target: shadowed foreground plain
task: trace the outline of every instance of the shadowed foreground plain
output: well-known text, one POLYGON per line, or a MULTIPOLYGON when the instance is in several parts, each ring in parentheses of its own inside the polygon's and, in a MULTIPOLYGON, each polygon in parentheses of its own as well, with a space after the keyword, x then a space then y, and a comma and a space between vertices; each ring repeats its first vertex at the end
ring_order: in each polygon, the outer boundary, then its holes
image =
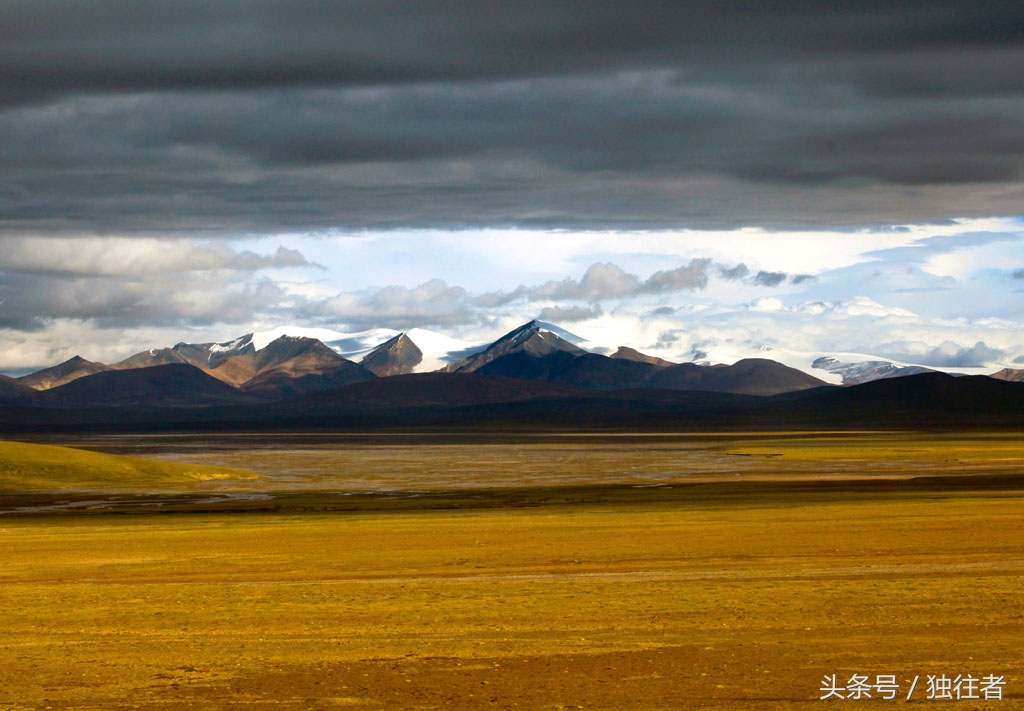
MULTIPOLYGON (((1016 476, 979 474, 975 488, 965 476, 937 480, 933 487, 889 485, 865 479, 851 486, 795 489, 786 482, 750 482, 612 491, 561 503, 447 510, 397 508, 381 511, 0 517, 0 708, 159 709, 526 709, 825 708, 840 701, 818 701, 823 675, 897 675, 904 696, 917 675, 921 680, 914 699, 924 701, 926 675, 1002 675, 1004 702, 960 701, 955 708, 1014 708, 1024 696, 1024 606, 1019 595, 1024 569, 1024 503, 1016 476)), ((769 453, 781 469, 788 458, 828 465, 817 444, 795 444, 769 453)), ((843 702, 866 708, 903 704, 875 699, 843 702)))

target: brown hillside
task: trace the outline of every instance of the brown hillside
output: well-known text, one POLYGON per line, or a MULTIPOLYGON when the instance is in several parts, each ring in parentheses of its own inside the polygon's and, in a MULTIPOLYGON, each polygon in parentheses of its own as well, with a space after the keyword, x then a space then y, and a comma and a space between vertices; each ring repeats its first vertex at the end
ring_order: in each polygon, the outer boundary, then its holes
POLYGON ((1024 382, 1024 369, 1017 369, 1005 368, 988 376, 996 379, 1011 382, 1024 382))
POLYGON ((107 365, 86 360, 78 356, 59 364, 17 379, 20 383, 36 390, 46 390, 63 385, 79 378, 111 369, 107 365))
POLYGON ((620 346, 617 351, 610 356, 612 359, 620 359, 649 364, 664 367, 675 365, 673 362, 645 354, 626 346, 620 346))

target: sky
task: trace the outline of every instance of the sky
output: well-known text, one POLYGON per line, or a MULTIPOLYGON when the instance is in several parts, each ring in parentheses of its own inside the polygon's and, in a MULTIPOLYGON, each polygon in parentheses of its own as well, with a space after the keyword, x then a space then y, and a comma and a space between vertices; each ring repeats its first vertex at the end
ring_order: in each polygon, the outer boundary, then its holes
POLYGON ((421 2, 251 1, 8 0, 0 24, 0 371, 17 375, 76 356, 110 363, 152 346, 228 340, 247 332, 289 327, 342 331, 425 328, 473 342, 487 341, 531 318, 541 317, 607 347, 628 345, 666 358, 728 360, 773 349, 811 354, 858 353, 935 367, 992 369, 1024 362, 1024 4, 1010 2, 817 0, 421 2))

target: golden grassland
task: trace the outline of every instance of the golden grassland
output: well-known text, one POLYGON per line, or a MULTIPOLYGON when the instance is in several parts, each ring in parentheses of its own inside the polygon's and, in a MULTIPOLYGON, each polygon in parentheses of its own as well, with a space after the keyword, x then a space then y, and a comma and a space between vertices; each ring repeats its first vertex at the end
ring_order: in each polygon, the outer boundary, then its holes
POLYGON ((790 461, 823 460, 861 460, 867 463, 892 462, 946 463, 955 468, 968 464, 1004 462, 1024 466, 1024 441, 1019 433, 980 433, 960 434, 938 433, 891 433, 843 433, 792 435, 784 437, 769 437, 751 441, 738 441, 731 444, 729 451, 735 454, 778 456, 790 461))
MULTIPOLYGON (((716 439, 707 446, 734 462, 757 461, 760 478, 655 488, 609 490, 565 504, 565 497, 536 498, 529 508, 506 506, 444 510, 404 508, 377 511, 0 517, 0 709, 565 709, 821 709, 835 704, 874 708, 902 705, 900 701, 819 701, 822 676, 896 674, 905 695, 914 676, 921 676, 915 699, 924 702, 926 675, 1002 675, 1004 702, 959 701, 954 708, 1018 708, 1024 698, 1024 599, 1024 500, 1012 437, 993 438, 995 450, 978 449, 979 438, 899 435, 888 446, 920 449, 901 459, 877 439, 844 435, 832 446, 810 436, 716 439), (904 479, 881 489, 873 478, 838 487, 816 478, 806 489, 767 479, 770 471, 790 476, 787 455, 797 460, 797 471, 828 479, 831 467, 859 460, 908 478, 929 462, 940 475, 930 487, 904 479), (978 471, 963 463, 973 451, 978 471)), ((622 449, 622 467, 646 455, 642 442, 622 449)), ((424 460, 424 471, 444 464, 424 460)))
POLYGON ((45 444, 0 441, 0 492, 16 492, 25 490, 106 487, 155 487, 194 482, 230 479, 254 479, 257 475, 251 472, 228 467, 198 464, 185 464, 150 460, 45 444))

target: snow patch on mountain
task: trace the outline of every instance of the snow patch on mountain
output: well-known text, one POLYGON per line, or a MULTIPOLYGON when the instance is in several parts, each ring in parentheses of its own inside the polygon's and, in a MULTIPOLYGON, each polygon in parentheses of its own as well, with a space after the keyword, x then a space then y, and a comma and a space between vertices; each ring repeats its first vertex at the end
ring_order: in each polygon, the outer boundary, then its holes
POLYGON ((382 328, 378 328, 360 332, 339 334, 339 336, 324 343, 344 357, 357 362, 380 345, 400 334, 397 330, 382 328))
POLYGON ((252 343, 253 337, 251 333, 239 337, 231 341, 212 344, 208 349, 211 354, 233 354, 243 351, 246 347, 252 343))
POLYGON ((423 359, 416 367, 414 372, 430 372, 435 371, 487 347, 488 343, 481 344, 454 338, 435 332, 419 328, 414 328, 405 333, 413 341, 423 354, 423 359))
POLYGON ((853 385, 876 380, 932 372, 931 369, 919 366, 909 366, 885 360, 867 360, 855 362, 845 362, 835 357, 827 356, 814 360, 813 367, 840 375, 844 385, 853 385))
POLYGON ((823 355, 819 352, 801 352, 770 345, 731 344, 701 344, 700 348, 683 353, 668 355, 661 351, 651 351, 651 354, 679 363, 692 362, 704 365, 730 365, 744 359, 758 358, 772 360, 805 373, 831 384, 842 385, 842 375, 814 368, 813 363, 823 355))

